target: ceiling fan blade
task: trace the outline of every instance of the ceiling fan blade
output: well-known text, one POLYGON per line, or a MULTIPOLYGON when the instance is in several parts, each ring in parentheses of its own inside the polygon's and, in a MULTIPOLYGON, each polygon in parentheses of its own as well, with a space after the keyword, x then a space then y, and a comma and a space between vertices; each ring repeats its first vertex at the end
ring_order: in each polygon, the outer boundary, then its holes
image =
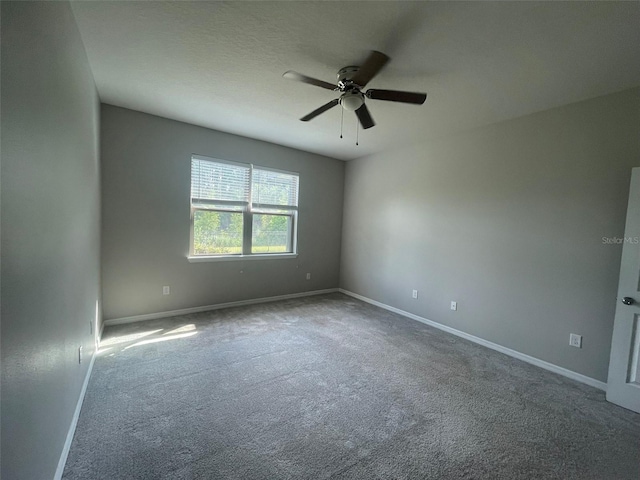
POLYGON ((323 113, 331 108, 339 104, 339 99, 335 99, 313 111, 300 119, 302 121, 308 121, 323 113))
POLYGON ((304 75, 294 71, 288 71, 283 74, 283 77, 293 80, 313 85, 330 90, 335 90, 337 86, 330 83, 304 75))
POLYGON ((415 104, 423 104, 427 97, 427 93, 410 92, 390 90, 383 90, 371 89, 366 92, 366 97, 376 100, 382 100, 415 104))
POLYGON ((375 124, 370 114, 368 109, 364 103, 360 108, 358 108, 355 112, 364 130, 373 127, 375 124))
POLYGON ((384 66, 390 59, 387 55, 377 51, 372 51, 365 62, 359 69, 351 80, 357 85, 364 87, 384 66))

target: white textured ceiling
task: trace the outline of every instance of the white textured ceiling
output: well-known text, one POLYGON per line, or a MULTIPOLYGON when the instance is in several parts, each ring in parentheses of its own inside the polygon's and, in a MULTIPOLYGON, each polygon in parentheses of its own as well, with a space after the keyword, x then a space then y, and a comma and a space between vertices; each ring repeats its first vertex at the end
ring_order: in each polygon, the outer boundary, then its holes
POLYGON ((402 143, 422 140, 503 120, 640 85, 640 2, 328 2, 253 1, 249 2, 168 2, 76 1, 72 4, 102 102, 347 160, 390 148, 402 143), (334 83, 337 69, 362 62, 370 50, 379 50, 391 56, 390 64, 366 87, 428 92, 424 106, 367 101, 377 126, 360 133, 360 146, 355 146, 356 116, 345 111, 344 139, 339 138, 341 108, 335 108, 305 124, 297 119, 337 96, 334 92, 281 78, 290 69, 334 83))

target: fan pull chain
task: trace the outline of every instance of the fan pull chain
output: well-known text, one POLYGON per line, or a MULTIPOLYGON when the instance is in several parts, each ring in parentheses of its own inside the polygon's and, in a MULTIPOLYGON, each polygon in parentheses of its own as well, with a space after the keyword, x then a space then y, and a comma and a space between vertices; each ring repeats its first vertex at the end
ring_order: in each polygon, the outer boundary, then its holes
POLYGON ((360 145, 359 144, 359 120, 356 116, 356 146, 360 145))
POLYGON ((344 110, 345 109, 341 108, 341 122, 340 137, 342 140, 343 136, 343 124, 344 114, 344 110))

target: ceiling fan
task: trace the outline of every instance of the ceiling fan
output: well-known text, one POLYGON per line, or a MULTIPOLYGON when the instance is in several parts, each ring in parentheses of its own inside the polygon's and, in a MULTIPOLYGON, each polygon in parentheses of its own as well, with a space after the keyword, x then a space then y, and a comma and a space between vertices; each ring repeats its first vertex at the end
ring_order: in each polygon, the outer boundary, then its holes
POLYGON ((335 106, 340 104, 344 110, 355 112, 363 128, 367 129, 373 127, 375 124, 365 103, 365 99, 380 100, 422 105, 425 101, 428 94, 422 93, 391 90, 370 89, 366 92, 362 90, 380 71, 390 59, 388 56, 378 51, 371 51, 368 57, 362 66, 350 66, 340 69, 337 74, 338 83, 336 85, 292 71, 284 72, 283 77, 341 93, 340 97, 325 104, 300 119, 306 122, 325 112, 335 106))

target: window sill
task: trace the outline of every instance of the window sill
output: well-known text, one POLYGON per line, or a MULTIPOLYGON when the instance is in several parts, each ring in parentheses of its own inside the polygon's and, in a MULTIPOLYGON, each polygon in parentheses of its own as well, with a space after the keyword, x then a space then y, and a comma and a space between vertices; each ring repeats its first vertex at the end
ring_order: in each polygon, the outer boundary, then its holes
POLYGON ((278 259, 297 258, 299 254, 293 253, 285 253, 283 254, 264 254, 242 255, 229 255, 207 256, 188 256, 187 258, 190 263, 210 262, 233 261, 255 260, 278 259))

